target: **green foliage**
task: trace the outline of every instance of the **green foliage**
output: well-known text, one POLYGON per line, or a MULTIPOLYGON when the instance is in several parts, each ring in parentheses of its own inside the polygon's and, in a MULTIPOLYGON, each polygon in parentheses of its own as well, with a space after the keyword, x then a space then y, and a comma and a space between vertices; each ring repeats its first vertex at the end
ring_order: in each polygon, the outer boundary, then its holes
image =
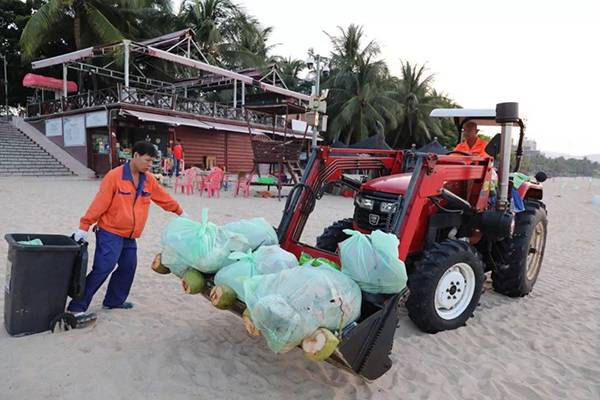
POLYGON ((345 29, 340 27, 337 36, 329 35, 333 48, 331 59, 331 77, 325 82, 325 86, 330 88, 328 100, 328 114, 331 120, 327 134, 329 141, 341 140, 348 145, 380 132, 385 133, 388 144, 395 148, 407 148, 414 144, 420 147, 436 138, 443 146, 452 147, 457 143, 456 129, 450 121, 429 118, 429 113, 436 107, 459 107, 453 101, 433 88, 434 75, 426 73, 426 67, 403 62, 400 77, 392 76, 383 61, 377 60, 380 51, 377 43, 373 40, 365 44, 364 33, 360 26, 352 25, 345 29))
POLYGON ((171 3, 167 0, 48 0, 35 2, 33 6, 35 12, 25 26, 21 35, 20 42, 23 59, 30 60, 36 57, 48 55, 44 49, 55 41, 63 43, 70 50, 80 49, 87 46, 112 43, 125 37, 135 39, 143 39, 156 32, 151 25, 146 26, 143 22, 159 19, 160 13, 169 13, 171 3))
POLYGON ((340 28, 340 37, 330 36, 334 49, 331 63, 332 75, 325 84, 330 88, 328 99, 328 113, 331 119, 327 135, 330 141, 339 140, 347 144, 358 142, 379 131, 383 131, 387 127, 395 127, 398 104, 393 98, 393 93, 388 89, 391 78, 384 62, 376 59, 380 49, 373 40, 363 46, 363 34, 361 26, 351 25, 346 29, 340 28))
POLYGON ((565 158, 564 157, 552 158, 547 157, 540 153, 539 155, 525 156, 522 159, 520 171, 533 175, 540 171, 545 172, 549 177, 564 176, 600 176, 600 163, 591 161, 584 157, 583 159, 565 158))
MULTIPOLYGON (((32 1, 24 2, 20 0, 0 0, 0 53, 6 56, 7 62, 8 90, 8 99, 9 105, 14 106, 20 103, 24 106, 26 96, 30 94, 30 90, 22 87, 21 83, 23 75, 31 70, 29 65, 21 62, 19 39, 22 31, 32 13, 32 1)), ((2 84, 0 88, 1 97, 0 98, 0 109, 3 109, 4 104, 3 67, 1 59, 0 62, 0 80, 2 84)))

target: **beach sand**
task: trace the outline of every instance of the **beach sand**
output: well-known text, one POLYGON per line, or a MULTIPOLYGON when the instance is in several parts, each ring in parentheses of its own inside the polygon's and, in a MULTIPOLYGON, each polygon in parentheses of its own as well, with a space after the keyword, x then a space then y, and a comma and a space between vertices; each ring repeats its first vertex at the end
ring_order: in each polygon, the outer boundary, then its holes
MULTIPOLYGON (((600 194, 600 183, 579 179, 561 179, 546 183, 545 199, 549 212, 549 235, 543 267, 532 295, 517 300, 494 293, 489 283, 474 316, 464 328, 432 335, 420 332, 403 312, 392 353, 393 367, 386 375, 371 383, 326 363, 307 362, 298 349, 282 355, 271 354, 262 338, 249 338, 240 319, 228 312, 215 310, 203 297, 183 294, 178 278, 154 274, 148 266, 159 249, 160 231, 173 216, 153 206, 143 237, 138 242, 138 271, 129 299, 136 304, 134 310, 101 310, 105 285, 94 299, 90 310, 98 312, 98 322, 90 328, 52 334, 48 332, 14 339, 0 329, 0 399, 354 399, 600 399, 600 206, 591 205, 592 194, 600 194)), ((100 182, 74 179, 20 179, 4 178, 0 180, 0 233, 26 232, 71 234, 97 189, 100 182)), ((199 219, 202 207, 210 208, 209 218, 218 224, 246 217, 262 216, 277 226, 284 203, 273 199, 236 199, 226 191, 219 200, 176 194, 187 213, 199 219)), ((325 196, 318 204, 304 238, 313 240, 329 222, 352 215, 352 199, 325 196)), ((6 260, 7 243, 0 241, 0 259, 6 260)), ((4 266, 0 271, 0 287, 4 287, 4 266)), ((95 250, 93 237, 89 249, 95 250)))

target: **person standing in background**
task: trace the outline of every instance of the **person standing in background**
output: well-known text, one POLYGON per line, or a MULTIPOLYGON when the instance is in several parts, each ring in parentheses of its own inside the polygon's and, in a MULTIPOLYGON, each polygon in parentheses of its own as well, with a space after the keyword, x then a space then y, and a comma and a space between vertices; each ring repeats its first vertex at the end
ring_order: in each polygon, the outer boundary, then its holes
POLYGON ((174 160, 173 170, 176 177, 180 175, 179 174, 181 168, 181 164, 183 160, 184 154, 182 143, 180 139, 176 139, 176 143, 173 147, 173 162, 174 160))

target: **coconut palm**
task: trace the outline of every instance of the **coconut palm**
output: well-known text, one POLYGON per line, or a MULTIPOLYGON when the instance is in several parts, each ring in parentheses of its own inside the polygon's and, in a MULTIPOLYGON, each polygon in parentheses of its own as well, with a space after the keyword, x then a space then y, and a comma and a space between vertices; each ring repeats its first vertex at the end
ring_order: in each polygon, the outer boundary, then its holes
POLYGON ((364 34, 361 26, 350 24, 347 29, 338 26, 339 36, 334 36, 326 33, 332 44, 333 48, 331 64, 340 70, 347 69, 352 70, 359 63, 367 58, 371 59, 379 55, 380 51, 379 45, 375 41, 371 41, 363 46, 364 34))
POLYGON ((299 78, 299 74, 306 68, 306 64, 304 61, 290 57, 286 58, 280 57, 277 60, 277 65, 279 70, 279 74, 288 89, 302 92, 306 92, 310 90, 310 83, 299 78))
POLYGON ((361 26, 351 25, 346 29, 340 28, 340 36, 329 35, 334 49, 331 63, 332 75, 324 84, 330 88, 328 99, 328 113, 331 119, 328 131, 328 138, 332 141, 339 140, 349 144, 362 140, 375 133, 382 127, 386 130, 396 126, 395 114, 398 104, 392 97, 393 93, 387 89, 391 80, 385 62, 373 59, 379 54, 379 48, 376 42, 372 41, 363 47, 363 34, 361 26))
POLYGON ((187 0, 182 2, 179 14, 185 25, 193 28, 201 47, 202 52, 207 61, 215 64, 220 62, 222 47, 224 43, 225 37, 229 34, 228 30, 234 29, 234 25, 231 21, 236 19, 240 13, 240 9, 229 0, 187 0))
POLYGON ((49 42, 59 39, 64 42, 71 42, 74 49, 80 49, 86 46, 115 42, 121 40, 125 37, 134 38, 143 38, 143 12, 150 13, 159 10, 170 11, 170 2, 166 0, 48 0, 32 15, 24 29, 20 39, 20 43, 24 58, 30 59, 38 55, 43 47, 49 42), (63 37, 65 25, 71 28, 72 37, 63 37))
POLYGON ((446 98, 442 97, 432 88, 433 74, 427 74, 426 65, 412 65, 408 62, 402 62, 401 79, 396 81, 394 97, 400 105, 396 114, 398 124, 396 129, 388 132, 388 141, 394 148, 406 148, 414 144, 418 146, 428 143, 436 137, 445 139, 445 134, 442 128, 440 120, 430 118, 429 114, 434 108, 442 106, 446 98))
POLYGON ((270 54, 276 45, 272 44, 267 44, 273 31, 272 27, 262 27, 257 20, 241 12, 233 19, 228 21, 224 29, 226 33, 225 37, 226 41, 222 47, 223 62, 225 66, 233 69, 253 67, 266 69, 272 64, 278 60, 270 54))

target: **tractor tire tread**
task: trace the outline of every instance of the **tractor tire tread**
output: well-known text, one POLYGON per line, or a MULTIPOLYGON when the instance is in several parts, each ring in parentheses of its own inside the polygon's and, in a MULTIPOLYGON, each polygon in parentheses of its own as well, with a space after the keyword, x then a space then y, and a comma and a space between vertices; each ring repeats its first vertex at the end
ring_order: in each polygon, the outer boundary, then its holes
POLYGON ((492 284, 495 291, 510 297, 523 297, 530 293, 537 278, 537 274, 532 282, 528 282, 524 277, 527 268, 526 263, 529 242, 532 230, 540 220, 544 222, 545 228, 547 224, 547 213, 545 204, 538 200, 525 199, 525 210, 517 214, 517 219, 514 233, 511 240, 499 242, 500 250, 506 254, 510 264, 499 267, 492 271, 492 284))
POLYGON ((342 232, 345 229, 353 229, 353 218, 346 218, 335 222, 324 230, 322 234, 317 238, 316 243, 317 248, 333 252, 337 252, 337 245, 341 242, 349 237, 349 236, 342 232))
POLYGON ((408 284, 410 292, 406 305, 411 320, 423 331, 429 333, 436 333, 440 331, 452 329, 465 325, 467 319, 471 318, 481 295, 484 278, 484 273, 482 257, 473 246, 463 241, 457 240, 446 240, 439 243, 434 244, 432 248, 423 253, 422 257, 415 263, 414 268, 409 276, 408 284), (438 281, 451 264, 462 261, 469 263, 475 275, 475 289, 470 303, 463 313, 456 318, 449 321, 441 319, 434 308, 433 300, 438 281))

